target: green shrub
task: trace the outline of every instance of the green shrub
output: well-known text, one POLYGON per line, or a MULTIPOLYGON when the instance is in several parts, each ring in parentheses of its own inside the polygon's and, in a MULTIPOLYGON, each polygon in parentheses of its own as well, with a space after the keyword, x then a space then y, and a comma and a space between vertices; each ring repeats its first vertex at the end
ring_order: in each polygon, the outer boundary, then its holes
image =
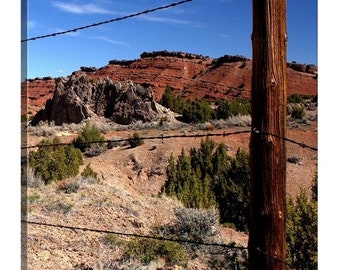
POLYGON ((317 235, 318 228, 317 224, 318 220, 317 215, 317 201, 309 200, 305 192, 301 191, 295 201, 289 197, 287 204, 287 259, 294 269, 317 269, 317 252, 318 254, 317 235))
POLYGON ((85 178, 92 178, 98 182, 99 178, 98 177, 98 173, 93 170, 90 166, 90 162, 84 169, 81 174, 82 177, 85 178))
MULTIPOLYGON (((182 114, 182 121, 188 123, 202 123, 207 122, 212 119, 226 119, 232 116, 243 115, 250 115, 251 111, 251 106, 250 99, 244 99, 238 98, 230 100, 220 100, 216 102, 217 107, 215 110, 210 106, 209 102, 203 99, 190 100, 186 101, 182 98, 173 94, 173 89, 168 85, 165 91, 160 102, 164 106, 177 113, 182 114)), ((242 82, 239 87, 239 88, 243 89, 245 85, 242 82)))
POLYGON ((144 141, 141 136, 140 133, 136 132, 135 132, 131 135, 129 135, 128 140, 129 145, 130 143, 131 148, 133 148, 141 145, 144 144, 144 141))
POLYGON ((159 126, 162 126, 160 127, 165 126, 163 125, 167 122, 170 122, 169 118, 167 116, 163 116, 163 118, 162 116, 159 122, 159 126))
POLYGON ((296 106, 295 106, 292 111, 291 116, 295 119, 299 119, 299 120, 303 119, 303 118, 305 115, 306 114, 304 109, 302 108, 304 107, 296 106))
POLYGON ((166 265, 171 266, 177 265, 180 266, 186 267, 189 257, 182 245, 176 242, 166 241, 162 241, 160 244, 159 252, 160 252, 161 257, 165 259, 166 265))
POLYGON ((106 234, 104 237, 104 241, 106 245, 117 247, 117 246, 121 247, 124 253, 124 260, 140 260, 142 263, 147 264, 151 262, 160 258, 164 259, 166 266, 172 266, 176 265, 186 267, 189 257, 183 246, 180 243, 172 241, 149 238, 139 238, 133 239, 129 241, 125 241, 120 239, 114 234, 106 234))
POLYGON ((201 100, 197 99, 198 100, 190 101, 186 102, 184 108, 182 112, 182 120, 187 123, 198 123, 207 122, 213 118, 213 110, 209 103, 207 101, 200 99, 201 100))
POLYGON ((61 180, 70 177, 76 176, 79 172, 79 167, 83 162, 82 153, 71 145, 58 145, 60 142, 58 138, 52 140, 46 139, 41 142, 37 151, 29 153, 29 166, 32 168, 34 175, 42 180, 47 184, 53 181, 57 180, 61 180), (57 146, 48 146, 52 144, 57 146))
POLYGON ((160 101, 160 104, 174 112, 181 113, 182 113, 183 108, 185 103, 183 99, 181 97, 174 95, 173 90, 169 85, 168 85, 160 101))
POLYGON ((237 230, 247 231, 248 220, 249 202, 250 173, 249 164, 249 154, 245 151, 238 148, 235 158, 229 158, 225 163, 226 168, 221 170, 220 174, 216 175, 214 187, 214 191, 216 195, 216 201, 218 202, 220 213, 220 218, 222 223, 230 223, 234 224, 237 230))
POLYGON ((202 177, 198 175, 199 173, 198 169, 192 167, 191 157, 184 153, 184 149, 178 159, 176 164, 172 155, 169 160, 169 165, 167 168, 167 173, 168 179, 163 187, 163 191, 170 196, 175 196, 182 202, 185 207, 200 208, 209 208, 216 205, 215 198, 213 193, 211 189, 210 181, 209 177, 202 177))
POLYGON ((149 239, 135 239, 128 242, 124 250, 126 259, 136 259, 140 260, 144 263, 147 264, 152 261, 156 260, 160 257, 164 259, 167 266, 172 266, 176 265, 181 266, 186 266, 188 261, 188 255, 184 249, 179 243, 170 241, 163 240, 149 239))
POLYGON ((303 96, 295 93, 289 96, 288 97, 287 102, 290 103, 303 103, 304 101, 303 96))
POLYGON ((215 110, 215 118, 218 119, 227 119, 233 116, 242 115, 240 116, 246 115, 250 115, 251 113, 251 104, 249 99, 245 99, 235 98, 237 99, 229 100, 220 100, 216 102, 217 107, 215 110))
POLYGON ((124 241, 119 239, 115 234, 109 233, 105 235, 104 238, 105 243, 111 246, 122 246, 126 243, 124 241))
POLYGON ((225 144, 216 145, 211 139, 207 138, 201 141, 201 146, 199 149, 191 148, 188 156, 183 150, 176 160, 171 155, 166 172, 167 176, 167 180, 163 186, 162 191, 169 196, 176 196, 183 204, 186 207, 206 209, 213 207, 218 207, 221 221, 223 223, 233 223, 238 230, 247 230, 249 201, 249 184, 250 178, 249 174, 248 153, 242 150, 238 149, 236 156, 232 158, 227 155, 227 148, 225 144))
POLYGON ((81 150, 81 152, 84 152, 90 149, 91 149, 92 152, 94 148, 100 148, 101 145, 103 145, 105 139, 104 138, 100 131, 95 125, 91 125, 90 123, 86 123, 86 125, 80 133, 76 139, 74 139, 73 144, 75 147, 81 150))

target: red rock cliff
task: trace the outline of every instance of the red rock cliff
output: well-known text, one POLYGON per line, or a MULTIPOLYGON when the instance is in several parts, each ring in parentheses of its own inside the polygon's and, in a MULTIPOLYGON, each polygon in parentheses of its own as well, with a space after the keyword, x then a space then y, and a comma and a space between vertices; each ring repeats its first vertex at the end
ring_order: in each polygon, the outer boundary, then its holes
MULTIPOLYGON (((100 68, 86 67, 81 67, 80 70, 73 72, 79 74, 85 74, 92 80, 96 80, 107 77, 114 81, 124 81, 129 80, 142 85, 150 85, 154 92, 154 96, 156 101, 160 100, 164 92, 167 85, 170 85, 176 93, 187 99, 203 98, 212 99, 229 99, 237 97, 250 97, 251 89, 252 64, 251 60, 241 56, 230 56, 226 55, 217 59, 213 59, 199 55, 180 52, 175 52, 159 51, 161 52, 142 53, 140 59, 124 61, 125 60, 112 60, 105 66, 100 68)), ((292 64, 287 64, 288 80, 288 95, 295 93, 310 95, 317 95, 317 67, 310 65, 301 65, 294 63, 292 64)), ((22 104, 28 103, 28 112, 34 113, 45 105, 46 100, 52 97, 55 87, 55 81, 51 78, 28 80, 22 83, 22 104)), ((24 114, 26 109, 22 105, 24 114)))

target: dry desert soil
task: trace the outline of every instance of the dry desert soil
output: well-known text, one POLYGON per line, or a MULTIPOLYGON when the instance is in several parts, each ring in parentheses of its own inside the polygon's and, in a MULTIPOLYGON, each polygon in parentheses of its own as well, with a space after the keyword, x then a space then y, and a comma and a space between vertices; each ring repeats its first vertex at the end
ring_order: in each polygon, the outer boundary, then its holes
MULTIPOLYGON (((182 207, 180 202, 160 194, 160 190, 166 179, 165 172, 169 155, 178 155, 182 150, 200 146, 201 137, 188 137, 186 138, 148 139, 140 146, 133 148, 122 144, 106 151, 95 157, 84 157, 84 164, 80 167, 81 172, 88 163, 99 174, 99 182, 82 181, 77 192, 67 194, 59 190, 60 184, 56 183, 45 185, 41 183, 27 189, 27 193, 23 195, 23 199, 27 195, 27 201, 22 201, 27 210, 23 215, 30 222, 44 223, 136 234, 148 235, 153 233, 153 228, 170 224, 175 220, 174 207, 182 207)), ((44 269, 171 269, 184 269, 178 266, 170 268, 162 267, 162 261, 139 268, 131 262, 124 267, 112 263, 122 257, 122 250, 117 246, 110 246, 105 241, 105 233, 40 225, 28 223, 23 236, 27 245, 27 269, 37 270, 44 269)), ((115 127, 106 129, 104 135, 106 139, 123 139, 137 131, 144 137, 152 137, 176 135, 203 135, 211 133, 229 133, 246 130, 250 130, 250 126, 219 126, 203 125, 191 126, 174 123, 175 129, 170 124, 164 127, 135 125, 128 128, 115 127)), ((303 188, 309 193, 312 180, 317 170, 317 151, 287 141, 287 157, 298 157, 301 161, 296 164, 287 162, 287 195, 294 196, 303 188)), ((42 126, 38 127, 28 127, 26 131, 27 145, 35 145, 44 138, 58 136, 64 142, 70 142, 81 128, 82 124, 59 127, 42 126)), ((291 123, 287 131, 287 138, 317 148, 317 111, 306 111, 312 120, 301 123, 291 123)), ((232 157, 238 148, 249 149, 250 132, 235 135, 210 137, 217 142, 222 142, 231 147, 229 153, 232 157)), ((234 242, 240 246, 247 246, 247 234, 219 225, 222 244, 234 242)), ((201 260, 197 258, 190 261, 187 269, 211 269, 201 260)), ((90 120, 101 126, 105 125, 104 120, 99 118, 90 120)))

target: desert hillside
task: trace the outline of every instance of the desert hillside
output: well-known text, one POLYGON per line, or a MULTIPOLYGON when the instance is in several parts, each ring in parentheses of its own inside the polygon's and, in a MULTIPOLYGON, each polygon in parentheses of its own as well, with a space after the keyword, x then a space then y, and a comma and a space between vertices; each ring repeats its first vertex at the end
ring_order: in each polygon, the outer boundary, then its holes
MULTIPOLYGON (((44 139, 58 138, 63 143, 71 143, 88 123, 95 124, 106 140, 119 141, 98 154, 85 156, 77 176, 45 185, 42 181, 33 176, 32 171, 28 169, 23 180, 23 199, 22 216, 29 221, 23 243, 27 245, 27 268, 32 270, 49 269, 75 269, 79 270, 102 269, 217 269, 234 268, 234 251, 221 246, 230 245, 237 246, 238 256, 245 255, 240 251, 247 247, 248 237, 246 233, 234 230, 230 224, 213 223, 205 232, 212 231, 211 235, 207 235, 204 241, 221 245, 217 247, 188 247, 195 256, 189 258, 186 267, 165 260, 167 253, 181 255, 179 246, 170 246, 168 242, 163 248, 172 247, 172 252, 163 251, 163 258, 146 263, 131 257, 126 257, 126 248, 137 243, 136 236, 160 235, 174 226, 179 218, 178 213, 184 213, 186 209, 181 202, 162 193, 162 188, 167 179, 166 170, 170 156, 177 157, 180 153, 200 146, 202 137, 208 136, 217 143, 225 143, 228 147, 228 155, 234 157, 238 149, 249 150, 251 116, 234 117, 197 124, 188 124, 178 121, 175 114, 158 103, 167 85, 171 85, 176 93, 187 99, 206 98, 211 100, 250 96, 251 60, 240 56, 225 56, 217 59, 184 53, 164 52, 142 53, 140 59, 128 61, 111 60, 107 66, 101 68, 83 67, 67 78, 39 78, 27 80, 22 83, 22 110, 32 116, 52 102, 55 106, 50 110, 58 117, 58 108, 70 110, 65 101, 72 101, 75 109, 84 105, 90 112, 78 123, 69 123, 40 122, 33 126, 22 123, 23 146, 36 146, 44 139), (124 87, 113 87, 115 82, 128 82, 135 87, 133 93, 139 92, 146 96, 146 89, 152 89, 153 93, 148 96, 151 105, 142 107, 148 111, 157 112, 157 117, 134 121, 128 124, 118 124, 105 116, 105 106, 114 100, 109 94, 93 100, 87 98, 99 89, 114 91, 123 89, 130 104, 136 104, 124 87), (126 140, 136 132, 147 139, 138 147, 130 147, 126 140), (61 95, 82 83, 88 87, 78 95, 61 95), (97 173, 98 179, 85 178, 80 175, 88 165, 97 173), (111 88, 100 88, 105 81, 111 88)), ((294 198, 303 188, 309 195, 312 182, 317 170, 317 151, 303 145, 317 147, 317 103, 309 102, 302 106, 307 114, 300 121, 288 116, 287 131, 287 171, 287 195, 294 198)), ((288 63, 288 94, 317 95, 317 69, 313 66, 288 63)), ((28 147, 28 152, 37 150, 28 147)))
MULTIPOLYGON (((99 174, 99 182, 80 181, 78 191, 68 194, 61 190, 61 184, 56 183, 45 185, 41 183, 27 189, 27 219, 34 222, 118 232, 131 234, 154 235, 154 228, 171 224, 176 220, 174 212, 176 208, 183 208, 181 203, 160 193, 162 186, 166 180, 166 165, 171 154, 179 155, 182 149, 188 150, 192 147, 199 147, 202 138, 189 137, 185 138, 177 138, 145 140, 144 144, 135 148, 122 144, 106 151, 98 156, 84 158, 84 164, 80 167, 81 172, 88 164, 99 174)), ((164 267, 164 262, 158 261, 143 267, 135 261, 122 261, 122 249, 118 244, 113 246, 107 243, 108 234, 28 224, 27 239, 28 251, 27 255, 28 269, 185 269, 180 267, 164 267)), ((92 119, 103 130, 106 139, 123 139, 138 131, 145 137, 156 137, 176 135, 204 135, 212 132, 222 134, 250 130, 247 126, 233 126, 229 124, 213 123, 214 131, 210 124, 190 125, 174 123, 161 127, 139 123, 127 127, 107 125, 104 119, 92 119)), ((302 188, 310 192, 311 183, 317 168, 317 152, 291 143, 287 143, 287 157, 298 157, 299 163, 287 163, 287 194, 294 197, 302 188)), ((42 125, 28 128, 28 145, 34 145, 44 138, 57 136, 64 142, 68 142, 75 138, 84 124, 55 126, 42 125)), ((317 122, 311 121, 308 125, 294 123, 300 127, 289 129, 287 136, 291 139, 313 146, 317 146, 317 122)), ((238 148, 247 149, 249 142, 249 133, 235 135, 210 137, 217 142, 223 142, 229 146, 229 155, 234 156, 238 148)), ((218 243, 228 244, 233 242, 242 247, 247 247, 247 234, 219 225, 218 243)), ((190 260, 186 269, 216 269, 209 264, 209 254, 205 257, 190 260)), ((117 237, 122 241, 130 241, 130 237, 117 237)), ((72 182, 74 179, 67 179, 63 184, 72 182)), ((309 115, 315 115, 315 111, 309 111, 309 115)), ((212 254, 224 251, 216 250, 212 254)))

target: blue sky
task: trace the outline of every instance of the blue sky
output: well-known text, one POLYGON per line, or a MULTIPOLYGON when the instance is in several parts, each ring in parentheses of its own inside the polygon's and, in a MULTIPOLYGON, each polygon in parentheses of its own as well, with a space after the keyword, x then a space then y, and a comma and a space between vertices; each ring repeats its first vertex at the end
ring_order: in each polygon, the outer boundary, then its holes
MULTIPOLYGON (((177 6, 144 15, 67 34, 27 42, 27 77, 31 78, 49 76, 53 77, 66 76, 83 66, 93 66, 98 68, 106 65, 110 59, 129 60, 139 58, 141 53, 161 50, 190 52, 216 58, 226 54, 233 55, 242 55, 252 58, 251 36, 252 26, 252 0, 195 0, 177 6)), ((29 0, 27 6, 27 38, 44 35, 67 30, 124 16, 146 10, 169 4, 180 0, 136 0, 132 1, 120 0, 74 0, 70 1, 62 0, 29 0)), ((317 0, 287 0, 288 55, 286 60, 309 64, 317 64, 317 0)))

